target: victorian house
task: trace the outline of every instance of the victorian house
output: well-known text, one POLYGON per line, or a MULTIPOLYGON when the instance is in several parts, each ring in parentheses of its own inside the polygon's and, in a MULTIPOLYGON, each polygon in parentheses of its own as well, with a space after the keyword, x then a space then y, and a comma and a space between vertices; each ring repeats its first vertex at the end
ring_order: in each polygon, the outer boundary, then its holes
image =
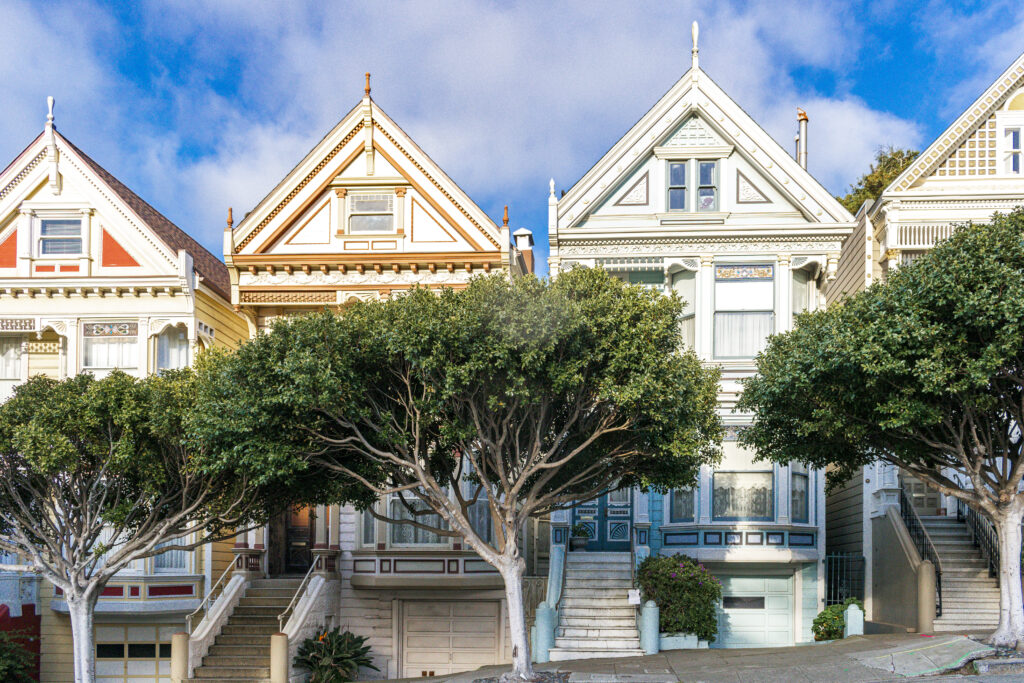
MULTIPOLYGON (((248 334, 244 320, 231 309, 228 271, 220 261, 58 132, 53 122, 52 98, 45 129, 0 175, 0 400, 6 399, 18 384, 37 374, 62 379, 85 371, 101 378, 116 368, 136 376, 189 365, 202 349, 214 346, 236 347, 248 334)), ((189 552, 173 551, 138 562, 111 581, 97 607, 95 629, 98 681, 168 680, 171 634, 184 628, 185 616, 194 610, 215 576, 232 561, 229 542, 189 552)), ((48 582, 0 572, 3 602, 11 617, 37 615, 41 622, 41 681, 63 682, 73 679, 70 624, 66 605, 48 582)))
MULTIPOLYGON (((867 202, 858 210, 855 229, 842 247, 835 286, 827 292, 830 305, 885 278, 889 272, 923 254, 965 222, 987 223, 995 212, 1006 213, 1024 204, 1024 58, 1022 54, 873 202, 867 202)), ((917 587, 917 574, 923 560, 931 560, 936 572, 936 603, 933 610, 934 630, 992 629, 997 625, 999 596, 996 576, 990 576, 989 559, 973 541, 986 533, 985 520, 891 465, 881 463, 868 467, 829 497, 827 511, 828 550, 864 559, 863 586, 836 585, 841 592, 863 592, 867 618, 876 623, 927 630, 916 601, 905 598, 917 587)))
MULTIPOLYGON (((823 567, 825 519, 824 472, 760 461, 735 438, 752 416, 733 412, 743 379, 755 372, 754 359, 769 335, 790 329, 796 314, 824 305, 824 294, 834 282, 841 245, 853 227, 853 217, 806 171, 806 116, 800 111, 801 147, 795 160, 699 67, 695 23, 691 68, 575 185, 558 197, 552 180, 549 201, 550 268, 553 274, 575 267, 601 267, 631 283, 678 294, 686 303, 681 340, 709 364, 721 366, 720 413, 727 430, 721 465, 703 468, 696 486, 663 494, 624 490, 552 517, 551 567, 556 570, 570 527, 588 526, 592 538, 585 551, 568 551, 566 580, 594 596, 617 578, 628 588, 629 564, 648 554, 685 555, 703 562, 723 583, 716 647, 789 645, 811 641, 811 622, 825 604, 823 567)), ((577 629, 575 606, 589 597, 579 593, 562 598, 550 659, 596 656, 597 651, 639 655, 632 613, 610 597, 602 614, 589 618, 592 624, 606 623, 614 637, 577 629)))
MULTIPOLYGON (((488 273, 533 271, 532 236, 524 229, 510 236, 507 221, 497 226, 371 98, 368 73, 363 97, 251 212, 224 232, 225 260, 230 271, 230 298, 254 335, 265 332, 275 318, 327 309, 340 311, 353 300, 385 299, 419 285, 433 289, 465 287, 471 278, 488 273)), ((511 660, 503 582, 495 571, 460 542, 405 525, 389 525, 347 506, 329 505, 297 509, 238 539, 235 550, 242 574, 224 589, 226 609, 211 611, 193 633, 189 645, 189 673, 198 677, 231 675, 253 680, 266 675, 271 633, 287 633, 291 656, 302 640, 324 626, 338 625, 368 637, 381 678, 440 675, 511 660), (251 624, 249 645, 261 653, 241 668, 225 646, 225 634, 240 633, 251 624)), ((540 587, 546 568, 545 527, 538 524, 528 536, 529 571, 542 576, 527 583, 540 587)), ((404 509, 393 500, 379 500, 379 512, 401 516, 404 509)))

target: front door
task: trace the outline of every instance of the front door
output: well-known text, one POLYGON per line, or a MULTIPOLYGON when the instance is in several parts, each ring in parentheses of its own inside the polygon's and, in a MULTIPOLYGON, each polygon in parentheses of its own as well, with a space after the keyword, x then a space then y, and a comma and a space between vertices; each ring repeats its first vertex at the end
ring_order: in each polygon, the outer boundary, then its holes
POLYGON ((595 500, 573 508, 573 525, 582 524, 590 530, 591 536, 587 546, 587 551, 629 551, 632 513, 631 489, 625 489, 608 493, 595 500))
POLYGON ((305 573, 312 564, 312 547, 315 536, 315 515, 312 507, 297 507, 287 512, 285 533, 286 545, 286 554, 285 561, 286 571, 290 573, 305 573))
POLYGON ((911 504, 919 516, 930 516, 943 515, 941 494, 918 479, 904 472, 900 472, 901 484, 911 504))

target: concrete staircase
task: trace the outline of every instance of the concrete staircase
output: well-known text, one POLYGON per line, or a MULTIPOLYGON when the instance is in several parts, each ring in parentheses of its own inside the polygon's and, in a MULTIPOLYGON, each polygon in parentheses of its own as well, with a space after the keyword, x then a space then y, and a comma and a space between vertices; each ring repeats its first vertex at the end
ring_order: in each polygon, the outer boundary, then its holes
POLYGON ((301 583, 299 578, 254 579, 249 584, 239 602, 192 678, 188 683, 238 683, 242 681, 261 683, 270 683, 270 636, 279 631, 278 615, 284 612, 301 583))
POLYGON ((934 626, 936 632, 956 632, 967 633, 991 631, 998 625, 1000 596, 997 580, 989 575, 988 564, 977 547, 973 545, 965 522, 958 521, 955 517, 931 517, 921 516, 921 520, 931 538, 942 565, 942 590, 943 606, 942 615, 936 619, 934 626))
POLYGON ((550 661, 560 661, 576 659, 641 656, 645 653, 640 648, 636 619, 636 607, 628 604, 628 590, 632 588, 631 557, 630 552, 587 552, 575 551, 567 554, 565 584, 559 610, 559 624, 556 632, 555 647, 550 650, 550 661))

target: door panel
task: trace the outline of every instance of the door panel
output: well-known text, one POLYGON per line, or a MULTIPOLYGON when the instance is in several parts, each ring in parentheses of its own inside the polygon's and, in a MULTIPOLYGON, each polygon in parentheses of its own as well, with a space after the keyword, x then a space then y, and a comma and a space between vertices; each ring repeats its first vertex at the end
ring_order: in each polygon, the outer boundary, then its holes
POLYGON ((411 678, 456 673, 498 663, 500 647, 498 632, 500 603, 490 601, 408 602, 403 603, 404 615, 402 631, 403 676, 411 678))
POLYGON ((626 489, 609 493, 593 501, 580 505, 573 509, 573 524, 582 523, 591 530, 592 536, 587 546, 588 551, 630 551, 630 539, 632 519, 632 490, 626 489))
POLYGON ((756 647, 787 646, 793 644, 794 582, 792 577, 720 576, 722 582, 723 600, 719 607, 719 634, 712 647, 756 647))

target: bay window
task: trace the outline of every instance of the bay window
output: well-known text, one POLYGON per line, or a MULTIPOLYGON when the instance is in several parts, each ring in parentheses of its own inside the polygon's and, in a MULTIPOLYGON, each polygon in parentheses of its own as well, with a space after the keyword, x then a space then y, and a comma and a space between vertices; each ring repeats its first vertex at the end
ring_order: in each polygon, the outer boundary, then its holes
POLYGON ((80 219, 42 219, 40 223, 39 242, 39 255, 46 257, 77 256, 82 253, 82 224, 80 219))
POLYGON ((690 523, 694 521, 695 498, 695 492, 693 488, 690 487, 686 488, 674 489, 670 492, 669 501, 669 513, 668 518, 671 523, 690 523))
POLYGON ((13 393, 14 387, 21 381, 21 359, 22 341, 20 337, 14 336, 0 336, 0 400, 4 400, 13 393))
POLYGON ((672 288, 680 297, 684 303, 681 328, 681 334, 684 345, 691 349, 695 347, 695 312, 696 290, 696 272, 687 270, 683 270, 672 274, 672 288))
MULTIPOLYGON (((186 571, 187 567, 187 551, 177 549, 175 550, 169 550, 154 556, 153 560, 154 570, 157 572, 175 572, 182 573, 186 571)), ((174 539, 176 540, 160 543, 155 547, 159 548, 183 544, 183 539, 174 539)))
POLYGON ((774 331, 774 266, 770 264, 715 265, 715 306, 713 340, 715 358, 753 358, 765 347, 768 336, 774 331))
POLYGON ((718 211, 718 161, 698 160, 697 165, 697 211, 718 211))
POLYGON ((361 543, 365 546, 373 546, 376 542, 376 519, 368 509, 361 512, 361 543))
POLYGON ((790 464, 791 480, 791 518, 794 523, 807 523, 809 519, 809 474, 807 468, 803 463, 794 462, 790 464))
POLYGON ((138 324, 131 322, 104 322, 83 324, 82 369, 100 378, 105 376, 115 369, 119 369, 130 374, 136 374, 138 369, 138 324))
MULTIPOLYGON (((391 519, 402 520, 412 520, 431 527, 442 529, 448 529, 441 517, 435 513, 423 514, 413 514, 430 509, 425 502, 415 498, 406 497, 404 503, 396 493, 390 498, 388 515, 391 519)), ((437 545, 444 544, 447 540, 436 533, 409 524, 395 523, 390 523, 390 540, 392 545, 400 546, 421 545, 437 545)))
POLYGON ((772 521, 774 517, 774 472, 771 463, 755 462, 753 453, 743 448, 735 441, 724 441, 723 446, 723 456, 720 466, 712 475, 712 520, 717 521, 772 521))
POLYGON ((188 366, 188 355, 189 345, 186 331, 180 327, 167 327, 157 336, 157 372, 167 370, 184 368, 188 366))
POLYGON ((1004 129, 1005 159, 1005 170, 1007 174, 1019 175, 1022 171, 1022 131, 1024 127, 1008 127, 1004 129))
POLYGON ((394 194, 385 192, 377 192, 373 193, 349 193, 349 233, 385 233, 394 231, 394 194))

